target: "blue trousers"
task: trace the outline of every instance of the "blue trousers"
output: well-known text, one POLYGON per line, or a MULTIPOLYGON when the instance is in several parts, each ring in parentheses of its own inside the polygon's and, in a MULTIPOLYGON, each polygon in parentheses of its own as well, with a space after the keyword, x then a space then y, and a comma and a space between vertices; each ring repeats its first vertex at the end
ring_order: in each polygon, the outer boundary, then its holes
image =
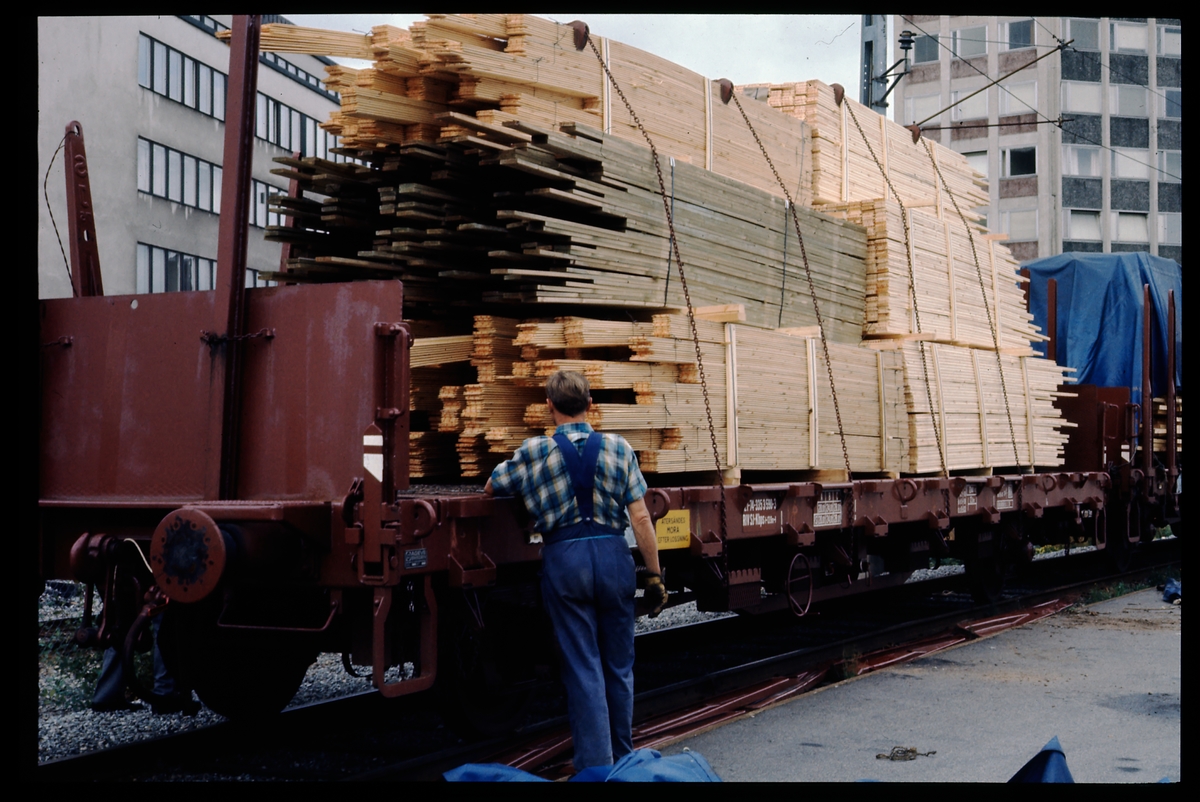
POLYGON ((567 690, 568 712, 574 745, 574 764, 577 771, 594 766, 607 766, 632 750, 632 738, 635 596, 636 584, 633 559, 624 537, 604 536, 552 541, 543 548, 542 592, 562 655, 562 677, 567 690))

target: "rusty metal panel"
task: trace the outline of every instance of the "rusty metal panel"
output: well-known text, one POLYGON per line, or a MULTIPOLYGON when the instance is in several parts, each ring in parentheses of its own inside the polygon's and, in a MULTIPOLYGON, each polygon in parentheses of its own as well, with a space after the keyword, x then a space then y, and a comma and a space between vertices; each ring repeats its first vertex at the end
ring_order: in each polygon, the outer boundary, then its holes
MULTIPOLYGON (((41 306, 42 418, 40 480, 43 500, 188 502, 212 498, 205 481, 219 455, 209 435, 221 422, 212 418, 211 395, 221 387, 209 347, 200 337, 215 313, 215 291, 47 300, 41 306)), ((351 478, 362 475, 363 429, 375 420, 376 322, 400 322, 403 292, 398 281, 264 288, 247 292, 247 332, 273 331, 275 336, 246 339, 238 496, 245 499, 336 500, 348 490, 351 478)), ((407 429, 407 416, 393 424, 407 429)))
MULTIPOLYGON (((274 338, 245 341, 238 497, 245 499, 338 499, 348 491, 353 477, 363 477, 363 431, 376 420, 376 352, 386 344, 375 332, 376 322, 399 323, 402 317, 402 290, 399 282, 383 281, 273 287, 247 292, 247 332, 274 330, 274 338)), ((396 440, 398 447, 407 448, 407 411, 395 425, 404 425, 404 435, 396 440)))
POLYGON ((42 499, 202 500, 208 461, 220 457, 207 449, 209 395, 213 380, 209 348, 199 336, 214 313, 214 292, 182 292, 158 295, 118 296, 44 300, 40 302, 42 397, 40 448, 40 494, 42 499))

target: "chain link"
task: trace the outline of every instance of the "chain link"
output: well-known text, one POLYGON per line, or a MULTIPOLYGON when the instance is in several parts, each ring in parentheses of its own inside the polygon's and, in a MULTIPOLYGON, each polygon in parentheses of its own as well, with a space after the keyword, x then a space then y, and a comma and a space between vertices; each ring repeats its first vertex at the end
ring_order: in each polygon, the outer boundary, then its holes
MULTIPOLYGON (((803 237, 798 220, 795 203, 775 167, 766 149, 734 92, 731 96, 786 198, 797 234, 803 263, 810 294, 819 329, 822 348, 831 391, 838 430, 848 481, 852 481, 851 467, 835 384, 833 371, 823 321, 807 256, 803 237)), ((784 268, 786 276, 786 262, 784 268)))
MULTIPOLYGON (((910 294, 913 306, 913 313, 917 335, 922 334, 915 284, 908 212, 865 134, 849 101, 845 100, 845 105, 871 156, 900 208, 905 239, 905 246, 910 294)), ((941 463, 943 476, 949 476, 941 432, 934 406, 926 356, 923 340, 918 340, 927 399, 941 463)))
POLYGON ((727 540, 727 533, 725 489, 721 474, 721 465, 709 395, 695 316, 673 221, 673 217, 657 150, 647 131, 618 84, 589 35, 587 41, 612 86, 617 93, 650 148, 670 233, 670 245, 674 255, 685 300, 697 361, 718 484, 721 491, 719 517, 720 535, 723 545, 727 540))
MULTIPOLYGON (((1020 462, 1014 425, 1003 370, 997 328, 993 320, 991 309, 988 303, 983 276, 970 226, 942 174, 928 141, 923 139, 925 147, 935 171, 947 195, 950 199, 967 232, 971 248, 989 328, 992 336, 1002 391, 1014 454, 1015 465, 1019 468, 1023 467, 1020 462)), ((1034 458, 1031 452, 1030 457, 1031 467, 1034 458)), ((980 404, 985 403, 981 397, 980 404)))

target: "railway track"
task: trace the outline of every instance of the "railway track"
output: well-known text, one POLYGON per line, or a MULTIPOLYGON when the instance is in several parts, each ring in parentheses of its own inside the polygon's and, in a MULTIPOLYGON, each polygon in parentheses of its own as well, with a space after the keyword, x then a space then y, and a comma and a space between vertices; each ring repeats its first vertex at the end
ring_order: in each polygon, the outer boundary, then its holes
MULTIPOLYGON (((1012 623, 1020 615, 1056 599, 1069 603, 1096 585, 1135 581, 1179 563, 1179 540, 1153 543, 1132 571, 1115 577, 1103 569, 1102 555, 1074 555, 1066 571, 1060 560, 1041 560, 1015 579, 999 603, 981 606, 972 602, 961 576, 852 599, 797 620, 781 615, 729 618, 644 634, 638 637, 635 745, 655 747, 814 687, 929 652, 956 639, 978 637, 982 630, 959 626, 965 621, 994 620, 985 627, 1012 623)), ((566 734, 565 702, 549 681, 538 692, 518 734, 491 740, 464 741, 445 728, 430 697, 385 699, 375 692, 297 708, 258 724, 226 722, 186 733, 45 763, 37 767, 38 780, 354 780, 435 780, 447 769, 469 762, 506 762, 554 779, 569 773, 570 749, 566 734)))

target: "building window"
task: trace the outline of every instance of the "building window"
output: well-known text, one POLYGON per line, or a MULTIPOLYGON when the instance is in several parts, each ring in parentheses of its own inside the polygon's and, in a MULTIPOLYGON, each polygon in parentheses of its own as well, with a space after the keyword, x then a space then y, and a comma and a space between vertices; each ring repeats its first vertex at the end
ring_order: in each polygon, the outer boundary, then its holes
POLYGON ((978 151, 972 152, 962 153, 971 168, 983 175, 985 179, 989 177, 989 161, 987 151, 978 151))
POLYGON ((287 195, 286 190, 252 179, 252 202, 250 208, 250 225, 257 227, 276 226, 280 225, 280 215, 273 211, 269 211, 269 199, 272 194, 287 195))
POLYGON ((1019 210, 1003 212, 1002 216, 1005 226, 1005 231, 1008 235, 1010 241, 1032 241, 1038 239, 1038 232, 1037 209, 1019 210))
POLYGON ((914 39, 913 59, 913 63, 918 64, 938 61, 940 57, 939 48, 939 37, 936 35, 919 36, 914 39))
POLYGON ((1158 156, 1159 181, 1176 183, 1181 182, 1181 151, 1159 151, 1158 156))
POLYGON ((951 100, 954 104, 951 110, 952 120, 960 120, 986 118, 988 114, 988 91, 970 90, 966 91, 952 91, 951 100), (978 93, 972 95, 972 91, 978 93))
POLYGON ((1162 88, 1159 100, 1160 113, 1159 117, 1168 119, 1181 119, 1181 88, 1162 88))
POLYGON ((216 271, 215 260, 158 247, 138 242, 137 249, 136 292, 141 294, 180 291, 212 290, 216 271))
POLYGON ((1101 152, 1100 147, 1095 147, 1076 145, 1063 145, 1063 174, 1069 176, 1092 177, 1102 177, 1101 152))
POLYGON ((1012 50, 1027 48, 1034 46, 1034 24, 1032 19, 1007 22, 1007 49, 1012 50))
POLYGON ((1101 114, 1101 83, 1065 81, 1062 84, 1062 111, 1069 112, 1096 114, 1101 114))
POLYGON ((1132 117, 1148 117, 1147 96, 1147 90, 1144 86, 1117 84, 1110 84, 1110 112, 1113 116, 1132 117))
POLYGON ((1149 243, 1148 228, 1148 217, 1147 213, 1125 212, 1111 212, 1112 230, 1113 234, 1112 238, 1114 242, 1137 243, 1149 243))
POLYGON ((938 113, 942 107, 941 96, 936 94, 905 98, 905 124, 912 124, 921 122, 938 113))
POLYGON ((987 54, 987 26, 976 26, 957 30, 952 33, 952 51, 954 56, 964 59, 987 54))
POLYGON ((1138 23, 1110 21, 1110 50, 1114 52, 1145 53, 1147 48, 1147 26, 1143 23, 1138 23))
POLYGON ((1158 54, 1162 56, 1175 57, 1181 57, 1181 26, 1160 25, 1157 29, 1157 46, 1158 54))
POLYGON ((1037 111, 1037 82, 1023 82, 1003 85, 1004 91, 1000 92, 1001 108, 1001 114, 1023 114, 1037 111))
POLYGON ((137 171, 139 191, 207 211, 219 212, 219 202, 221 187, 221 168, 209 162, 139 137, 137 149, 138 159, 137 171))
POLYGON ((1149 151, 1145 149, 1125 148, 1111 148, 1111 177, 1117 179, 1139 179, 1148 180, 1150 176, 1149 151))
POLYGON ((1102 237, 1100 222, 1101 212, 1069 209, 1064 211, 1064 240, 1100 241, 1102 237))
POLYGON ((138 85, 221 121, 225 119, 225 75, 144 34, 139 34, 138 55, 138 85))
POLYGON ((1171 245, 1182 245, 1182 216, 1178 213, 1158 213, 1158 238, 1160 244, 1171 245))
POLYGON ((337 140, 335 136, 319 129, 317 121, 309 116, 275 100, 260 92, 256 98, 256 137, 290 151, 300 151, 304 157, 329 158, 338 161, 346 161, 344 157, 329 154, 330 149, 337 147, 337 140))
POLYGON ((1001 169, 1002 177, 1011 177, 1027 175, 1033 175, 1037 173, 1037 161, 1036 146, 1015 148, 1001 148, 1001 169))
POLYGON ((1068 18, 1064 20, 1065 40, 1073 40, 1071 47, 1077 50, 1092 51, 1100 51, 1100 44, 1099 21, 1095 19, 1086 19, 1068 18))

